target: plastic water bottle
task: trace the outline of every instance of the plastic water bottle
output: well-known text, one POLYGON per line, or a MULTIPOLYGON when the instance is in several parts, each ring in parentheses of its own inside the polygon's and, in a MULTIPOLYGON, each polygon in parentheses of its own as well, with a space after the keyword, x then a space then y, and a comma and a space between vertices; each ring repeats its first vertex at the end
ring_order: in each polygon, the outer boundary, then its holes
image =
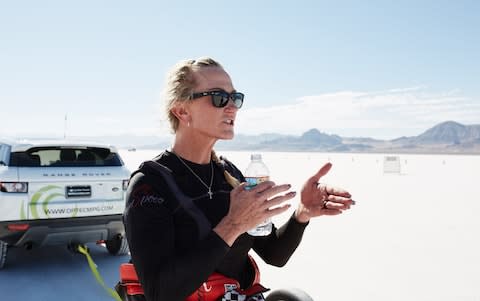
MULTIPOLYGON (((246 170, 244 174, 247 184, 246 189, 250 189, 260 183, 269 180, 269 171, 267 167, 262 160, 261 154, 251 154, 251 161, 246 170)), ((266 236, 270 234, 272 230, 272 224, 271 219, 268 219, 263 222, 247 232, 249 234, 253 236, 266 236)))

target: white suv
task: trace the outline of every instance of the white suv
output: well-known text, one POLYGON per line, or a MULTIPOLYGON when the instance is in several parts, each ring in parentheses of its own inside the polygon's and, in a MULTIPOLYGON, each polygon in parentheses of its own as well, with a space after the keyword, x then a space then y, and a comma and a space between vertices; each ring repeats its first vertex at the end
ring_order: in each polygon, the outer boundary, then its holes
POLYGON ((124 234, 122 215, 125 205, 125 194, 130 173, 119 156, 117 150, 112 146, 96 144, 81 144, 77 142, 54 141, 48 142, 33 141, 11 142, 0 141, 0 270, 5 265, 8 247, 24 247, 28 249, 45 245, 61 244, 70 245, 89 242, 104 242, 109 252, 114 255, 128 253, 128 247, 124 234))

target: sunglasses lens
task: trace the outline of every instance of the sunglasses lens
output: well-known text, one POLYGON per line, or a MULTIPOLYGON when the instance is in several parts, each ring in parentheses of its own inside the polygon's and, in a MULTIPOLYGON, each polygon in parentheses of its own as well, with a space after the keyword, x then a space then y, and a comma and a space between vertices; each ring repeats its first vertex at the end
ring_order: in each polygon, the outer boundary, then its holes
POLYGON ((220 108, 226 106, 226 103, 227 105, 229 99, 229 95, 227 93, 219 92, 218 94, 212 95, 212 101, 214 106, 220 108))
POLYGON ((242 104, 243 106, 244 94, 236 92, 237 93, 232 93, 232 96, 231 96, 235 106, 238 108, 241 108, 242 104))
POLYGON ((235 92, 231 94, 221 91, 217 92, 214 93, 216 94, 211 94, 212 98, 212 103, 215 107, 220 108, 225 107, 228 103, 228 102, 231 98, 233 102, 235 106, 235 107, 240 108, 243 104, 244 95, 243 93, 235 92))

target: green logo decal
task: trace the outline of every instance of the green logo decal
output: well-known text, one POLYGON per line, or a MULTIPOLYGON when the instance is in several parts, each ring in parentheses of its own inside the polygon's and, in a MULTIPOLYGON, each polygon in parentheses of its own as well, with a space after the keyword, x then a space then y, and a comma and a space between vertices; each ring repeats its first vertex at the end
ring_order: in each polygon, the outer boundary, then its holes
POLYGON ((36 192, 32 196, 30 201, 29 208, 31 214, 31 218, 35 219, 39 219, 40 218, 39 214, 37 210, 37 206, 39 202, 39 199, 44 195, 46 195, 42 205, 43 205, 43 209, 48 218, 48 215, 45 210, 48 204, 49 201, 55 197, 61 196, 65 195, 63 193, 59 193, 51 190, 58 189, 62 190, 60 186, 53 185, 49 185, 40 189, 36 192))
POLYGON ((20 211, 20 220, 26 220, 27 218, 25 211, 25 201, 22 200, 20 211))
POLYGON ((56 198, 54 197, 64 196, 64 194, 58 193, 53 193, 47 196, 42 204, 43 211, 48 218, 50 217, 48 213, 48 207, 47 209, 48 203, 49 203, 51 199, 56 198))
POLYGON ((76 217, 76 216, 78 213, 78 207, 76 203, 75 205, 72 217, 76 217))

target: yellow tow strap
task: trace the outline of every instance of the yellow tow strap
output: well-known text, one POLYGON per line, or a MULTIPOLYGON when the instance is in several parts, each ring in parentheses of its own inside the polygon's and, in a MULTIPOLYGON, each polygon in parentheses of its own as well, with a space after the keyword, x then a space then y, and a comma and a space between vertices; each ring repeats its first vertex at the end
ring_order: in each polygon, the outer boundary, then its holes
POLYGON ((122 301, 122 300, 117 292, 106 285, 103 279, 100 275, 97 268, 97 265, 96 265, 88 252, 88 249, 84 246, 82 245, 78 245, 78 251, 86 256, 88 263, 92 273, 96 279, 99 284, 104 288, 107 293, 117 301, 122 301))

